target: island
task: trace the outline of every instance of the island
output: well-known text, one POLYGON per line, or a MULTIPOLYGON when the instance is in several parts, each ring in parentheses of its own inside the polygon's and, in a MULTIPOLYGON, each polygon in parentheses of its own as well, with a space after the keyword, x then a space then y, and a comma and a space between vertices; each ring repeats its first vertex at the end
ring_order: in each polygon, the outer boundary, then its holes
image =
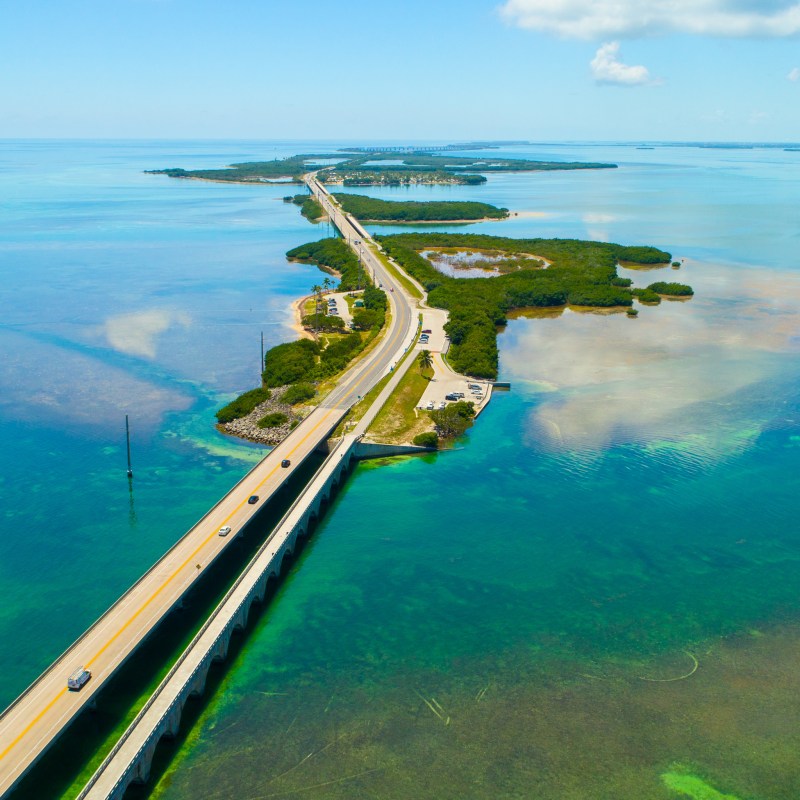
POLYGON ((339 192, 333 195, 345 212, 353 215, 363 222, 457 222, 506 219, 509 215, 508 209, 481 202, 463 201, 390 201, 373 198, 364 195, 339 192))
POLYGON ((445 146, 437 150, 378 150, 365 152, 357 149, 317 154, 298 154, 287 158, 264 161, 235 163, 221 169, 188 170, 181 168, 147 170, 147 174, 162 174, 175 178, 248 183, 302 183, 304 175, 316 171, 318 181, 324 184, 354 186, 390 186, 420 184, 453 185, 472 185, 486 183, 486 173, 495 173, 616 168, 617 164, 594 162, 567 162, 504 158, 453 156, 440 154, 452 148, 445 146))
MULTIPOLYGON (((474 234, 414 232, 377 237, 377 254, 409 293, 426 302, 420 309, 437 309, 450 347, 432 354, 427 348, 428 332, 420 323, 416 350, 410 349, 402 360, 413 359, 419 368, 408 368, 369 432, 372 441, 431 449, 446 445, 464 433, 487 401, 498 370, 497 337, 512 311, 535 308, 611 309, 638 316, 632 304, 655 305, 664 297, 686 298, 692 295, 691 286, 660 281, 641 288, 617 273, 620 265, 670 266, 672 254, 654 247, 568 239, 522 239, 474 234), (473 395, 451 394, 436 406, 420 404, 432 381, 462 383, 473 395)), ((302 420, 335 384, 337 377, 380 335, 386 322, 387 296, 381 287, 375 286, 353 250, 343 239, 331 237, 290 249, 288 259, 313 264, 339 280, 338 287, 328 275, 301 304, 304 339, 275 346, 266 353, 262 386, 247 392, 217 412, 218 424, 221 431, 257 441, 276 444, 302 420), (349 324, 342 320, 336 304, 347 305, 349 324)), ((375 400, 371 392, 351 411, 351 421, 375 400)), ((342 195, 344 203, 354 195, 342 195)))

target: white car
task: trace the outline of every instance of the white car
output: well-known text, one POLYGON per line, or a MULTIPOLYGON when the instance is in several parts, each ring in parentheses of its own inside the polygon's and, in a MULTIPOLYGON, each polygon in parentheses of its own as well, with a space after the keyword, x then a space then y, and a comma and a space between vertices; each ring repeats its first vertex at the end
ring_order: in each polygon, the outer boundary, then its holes
POLYGON ((429 410, 433 410, 434 408, 434 403, 433 401, 429 401, 426 407, 428 411, 429 410))
POLYGON ((445 401, 440 401, 439 408, 440 410, 445 409, 447 404, 446 403, 445 401))
POLYGON ((231 527, 226 525, 226 526, 221 527, 218 532, 219 537, 220 536, 226 536, 232 531, 231 527))

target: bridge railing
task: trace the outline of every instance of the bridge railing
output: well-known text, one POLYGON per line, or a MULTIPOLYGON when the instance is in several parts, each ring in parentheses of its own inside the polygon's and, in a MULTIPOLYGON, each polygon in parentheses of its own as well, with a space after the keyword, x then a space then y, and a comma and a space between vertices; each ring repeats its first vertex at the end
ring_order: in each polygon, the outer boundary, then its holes
MULTIPOLYGON (((166 558, 181 545, 188 536, 212 514, 228 496, 250 478, 270 454, 268 453, 254 465, 195 523, 144 573, 99 617, 76 639, 0 713, 0 722, 56 667, 61 664, 78 644, 84 639, 96 628, 135 591, 138 586, 161 565, 166 558)), ((69 671, 78 665, 73 665, 69 671)))
MULTIPOLYGON (((183 652, 90 779, 75 800, 84 800, 99 780, 111 762, 133 734, 137 726, 167 688, 169 683, 197 646, 216 619, 225 611, 225 607, 240 586, 250 577, 250 573, 264 553, 274 541, 298 507, 305 503, 310 504, 316 496, 306 499, 317 479, 334 459, 334 455, 339 451, 344 443, 344 439, 326 459, 255 554, 237 579, 183 652)), ((110 795, 123 783, 131 766, 135 764, 150 742, 149 735, 136 752, 123 773, 111 789, 110 795)), ((157 731, 174 708, 172 702, 159 718, 153 728, 153 732, 157 731)), ((230 615, 232 621, 250 598, 247 594, 230 615)), ((187 680, 187 685, 193 680, 204 665, 202 658, 187 680)), ((225 632, 224 628, 207 649, 209 653, 213 651, 225 632)), ((252 583, 257 583, 270 567, 271 559, 252 583)), ((347 450, 353 448, 357 440, 354 436, 346 446, 347 450)), ((293 527, 287 532, 287 538, 293 527)))

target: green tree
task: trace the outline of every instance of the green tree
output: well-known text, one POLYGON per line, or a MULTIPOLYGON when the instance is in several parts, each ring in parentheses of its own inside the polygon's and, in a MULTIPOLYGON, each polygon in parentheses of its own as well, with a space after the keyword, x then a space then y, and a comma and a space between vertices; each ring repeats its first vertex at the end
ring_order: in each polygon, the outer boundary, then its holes
POLYGON ((430 415, 434 422, 438 433, 444 438, 450 438, 462 435, 471 424, 475 414, 474 404, 470 402, 460 401, 447 405, 444 409, 431 411, 430 415))
POLYGON ((316 393, 314 386, 308 383, 298 383, 289 386, 281 397, 281 401, 289 405, 293 405, 313 398, 316 393))
POLYGON ((259 420, 257 424, 259 428, 272 428, 279 427, 290 421, 287 415, 281 412, 273 412, 266 415, 259 420))
POLYGON ((421 372, 429 368, 433 365, 433 360, 431 352, 427 349, 423 349, 419 354, 417 360, 421 372))
POLYGON ((433 448, 438 448, 438 435, 432 431, 428 431, 416 435, 413 440, 413 444, 419 446, 433 448))

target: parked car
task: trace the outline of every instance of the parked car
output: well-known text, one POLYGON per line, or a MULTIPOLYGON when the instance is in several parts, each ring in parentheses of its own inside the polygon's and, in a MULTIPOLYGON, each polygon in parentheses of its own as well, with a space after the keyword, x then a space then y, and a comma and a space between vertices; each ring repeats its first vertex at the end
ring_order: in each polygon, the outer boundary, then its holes
POLYGON ((426 407, 428 411, 429 410, 433 410, 434 408, 434 403, 433 401, 429 401, 426 407))
POLYGON ((258 503, 259 499, 259 495, 251 495, 248 500, 248 504, 254 505, 254 504, 258 503))
POLYGON ((221 527, 218 532, 218 535, 223 537, 228 535, 231 531, 231 527, 226 525, 221 527))
POLYGON ((288 459, 283 459, 281 462, 281 467, 284 468, 288 468, 291 464, 290 460, 288 459))
POLYGON ((424 329, 420 332, 424 335, 427 335, 432 333, 431 329, 424 329))
POLYGON ((439 408, 441 410, 446 408, 447 403, 443 400, 444 401, 440 401, 439 408))

